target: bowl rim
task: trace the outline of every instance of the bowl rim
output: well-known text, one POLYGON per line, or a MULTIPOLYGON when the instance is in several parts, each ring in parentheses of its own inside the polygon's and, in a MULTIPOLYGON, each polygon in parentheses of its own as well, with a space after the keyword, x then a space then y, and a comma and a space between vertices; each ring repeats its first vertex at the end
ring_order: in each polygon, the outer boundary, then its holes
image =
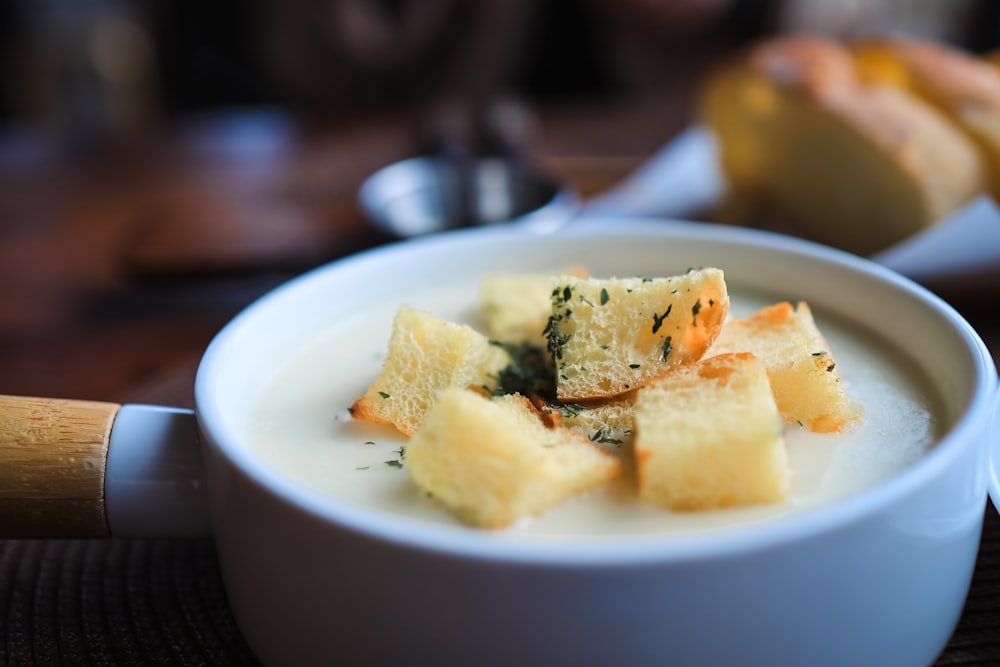
MULTIPOLYGON (((504 539, 504 533, 419 521, 378 510, 343 503, 314 492, 270 470, 241 444, 239 434, 224 426, 212 382, 227 362, 225 350, 253 315, 327 274, 394 259, 431 248, 458 250, 468 247, 534 237, 540 232, 516 225, 464 229, 396 242, 366 250, 313 269, 273 289, 242 311, 220 330, 209 345, 199 366, 195 383, 196 411, 207 445, 257 487, 279 501, 321 521, 370 539, 412 550, 464 558, 544 566, 600 567, 728 558, 801 540, 848 524, 895 503, 939 475, 989 428, 998 389, 993 360, 981 338, 957 311, 934 293, 897 273, 862 257, 812 242, 767 231, 658 219, 597 218, 562 228, 553 234, 600 238, 623 237, 691 238, 802 255, 857 271, 911 295, 935 312, 962 340, 976 371, 971 401, 926 455, 899 473, 851 496, 773 521, 722 530, 683 539, 668 535, 636 535, 585 537, 558 540, 504 539)), ((987 492, 985 479, 981 494, 985 503, 987 492)))

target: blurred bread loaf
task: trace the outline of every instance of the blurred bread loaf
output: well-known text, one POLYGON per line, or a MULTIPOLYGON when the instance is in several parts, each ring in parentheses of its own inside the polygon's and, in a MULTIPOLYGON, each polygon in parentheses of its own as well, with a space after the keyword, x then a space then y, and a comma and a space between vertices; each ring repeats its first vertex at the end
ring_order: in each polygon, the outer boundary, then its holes
POLYGON ((556 367, 556 393, 560 402, 611 398, 637 388, 674 367, 699 359, 715 339, 728 312, 729 300, 723 272, 715 268, 705 268, 666 278, 640 278, 582 279, 571 276, 560 276, 553 279, 552 312, 548 330, 548 346, 556 367))
POLYGON ((394 318, 386 356, 379 374, 362 397, 356 400, 349 410, 355 418, 373 422, 393 424, 403 434, 410 435, 419 427, 425 413, 435 401, 439 392, 448 387, 477 388, 488 394, 495 384, 498 373, 511 359, 501 347, 491 344, 488 338, 469 326, 448 321, 401 304, 394 318))
POLYGON ((834 357, 826 340, 816 325, 807 303, 799 302, 795 308, 786 301, 762 309, 745 319, 732 319, 726 322, 709 354, 751 352, 765 364, 778 409, 786 421, 799 424, 815 432, 835 432, 847 428, 861 416, 861 409, 844 390, 834 357))
POLYGON ((634 448, 639 496, 646 501, 671 510, 686 511, 781 502, 787 498, 790 484, 782 421, 773 397, 764 365, 749 352, 714 356, 678 368, 639 390, 636 400, 634 448))
POLYGON ((987 167, 988 191, 1000 202, 1000 71, 986 60, 953 46, 921 39, 898 37, 883 37, 864 40, 852 45, 851 49, 862 79, 867 83, 892 86, 905 90, 931 105, 945 115, 977 145, 987 167))
POLYGON ((542 422, 529 401, 518 395, 503 395, 491 399, 470 390, 451 388, 443 391, 406 447, 406 462, 415 483, 445 505, 461 520, 477 527, 501 528, 526 517, 533 516, 590 488, 608 481, 620 473, 621 463, 618 458, 601 450, 580 434, 565 428, 548 428, 542 422))
POLYGON ((700 101, 700 118, 716 137, 720 164, 727 190, 718 215, 723 221, 744 224, 760 221, 783 226, 798 234, 861 254, 876 252, 946 217, 983 191, 986 177, 983 159, 974 142, 941 112, 909 90, 893 85, 876 85, 864 82, 848 47, 819 36, 783 36, 759 42, 735 60, 720 67, 707 78, 700 101))

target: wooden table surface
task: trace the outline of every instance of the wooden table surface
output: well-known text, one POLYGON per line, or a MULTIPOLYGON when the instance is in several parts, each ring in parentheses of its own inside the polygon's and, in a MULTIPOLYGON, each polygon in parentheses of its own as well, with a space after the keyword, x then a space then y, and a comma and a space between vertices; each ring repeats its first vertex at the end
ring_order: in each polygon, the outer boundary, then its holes
MULTIPOLYGON (((218 329, 248 303, 271 288, 313 266, 388 240, 369 229, 355 207, 356 190, 366 174, 416 149, 407 118, 383 117, 330 127, 296 121, 273 109, 250 110, 173 122, 156 135, 114 147, 71 143, 28 132, 0 135, 0 393, 193 406, 193 376, 199 356, 218 329)), ((246 664, 253 660, 229 612, 211 541, 113 540, 0 540, 0 664, 246 664)), ((633 103, 544 109, 536 150, 545 165, 580 191, 592 193, 617 181, 685 126, 686 114, 667 96, 633 103)), ((939 665, 1000 664, 1000 521, 991 506, 985 506, 986 528, 972 592, 960 626, 939 665)), ((1000 348, 1000 289, 994 288, 942 293, 977 327, 995 355, 1000 348)))

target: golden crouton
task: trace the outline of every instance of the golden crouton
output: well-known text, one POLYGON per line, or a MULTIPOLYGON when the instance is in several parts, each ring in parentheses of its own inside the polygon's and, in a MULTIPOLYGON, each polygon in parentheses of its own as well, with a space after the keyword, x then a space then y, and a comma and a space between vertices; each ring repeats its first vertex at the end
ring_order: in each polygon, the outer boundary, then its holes
POLYGON ((635 408, 636 431, 634 442, 639 497, 647 501, 670 510, 687 511, 781 502, 786 499, 789 489, 789 473, 781 420, 770 389, 764 365, 750 353, 717 355, 679 368, 639 390, 635 408))
POLYGON ((563 427, 573 429, 585 435, 593 442, 611 449, 617 449, 622 445, 631 442, 631 437, 634 427, 634 404, 636 392, 632 391, 625 394, 601 401, 581 403, 555 403, 538 406, 544 418, 563 427))
POLYGON ((762 309, 745 320, 732 320, 725 323, 709 354, 732 352, 753 352, 766 366, 779 410, 786 421, 799 424, 816 432, 837 432, 855 422, 862 414, 861 408, 845 393, 830 346, 817 327, 807 304, 800 301, 795 309, 786 301, 762 309))
MULTIPOLYGON (((520 274, 502 274, 486 276, 480 282, 480 296, 484 321, 484 333, 494 340, 510 343, 527 342, 545 347, 544 331, 552 311, 551 294, 552 290, 551 273, 524 273, 520 274)), ((566 273, 579 277, 587 277, 584 269, 568 269, 566 273)))
POLYGON ((578 279, 570 276, 555 277, 552 295, 552 314, 548 329, 548 346, 556 367, 557 398, 563 402, 615 397, 635 389, 672 368, 699 359, 714 341, 728 312, 729 300, 722 270, 706 268, 667 278, 578 279))
POLYGON ((434 403, 439 392, 447 387, 478 388, 486 394, 492 390, 499 372, 510 361, 507 353, 471 327, 444 320, 402 304, 395 315, 386 356, 380 373, 361 398, 355 401, 350 410, 354 417, 365 421, 393 424, 402 434, 411 435, 419 426, 425 413, 434 403))
POLYGON ((582 435, 568 429, 545 427, 528 400, 518 395, 505 395, 491 399, 472 391, 452 387, 443 392, 407 445, 406 454, 407 466, 415 483, 446 506, 462 521, 478 527, 500 528, 543 511, 587 489, 607 481, 619 474, 621 463, 616 457, 596 447, 582 435))

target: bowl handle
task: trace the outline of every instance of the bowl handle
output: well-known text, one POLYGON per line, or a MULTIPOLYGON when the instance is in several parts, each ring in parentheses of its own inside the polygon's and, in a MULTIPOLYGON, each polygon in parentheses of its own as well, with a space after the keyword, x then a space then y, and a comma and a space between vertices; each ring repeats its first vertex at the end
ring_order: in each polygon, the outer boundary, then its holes
POLYGON ((191 410, 132 404, 10 396, 0 396, 0 538, 70 538, 115 536, 140 537, 197 537, 210 535, 202 472, 197 422, 191 410))

